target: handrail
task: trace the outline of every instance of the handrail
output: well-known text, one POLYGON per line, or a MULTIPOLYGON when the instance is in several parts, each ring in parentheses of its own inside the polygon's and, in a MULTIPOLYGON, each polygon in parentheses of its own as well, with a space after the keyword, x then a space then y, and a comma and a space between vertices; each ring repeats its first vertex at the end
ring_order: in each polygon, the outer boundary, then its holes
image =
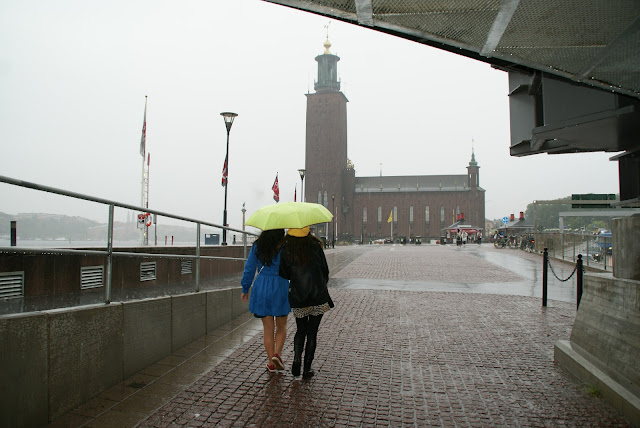
POLYGON ((196 292, 200 292, 200 259, 246 260, 247 254, 247 235, 257 236, 257 234, 242 230, 160 211, 96 197, 53 187, 16 179, 0 175, 0 182, 31 189, 98 203, 108 205, 109 209, 108 218, 108 233, 106 250, 87 250, 50 248, 0 247, 0 253, 59 254, 104 255, 107 261, 104 304, 109 304, 111 299, 112 261, 113 256, 132 257, 148 257, 161 258, 196 259, 196 272, 195 277, 196 292), (145 212, 196 224, 196 243, 195 254, 191 255, 185 254, 161 254, 114 251, 113 246, 114 207, 116 207, 145 212), (201 225, 242 233, 243 250, 244 258, 213 256, 204 256, 200 254, 200 235, 201 225))
POLYGON ((118 202, 114 201, 65 190, 30 182, 15 179, 0 175, 0 182, 41 191, 47 192, 84 200, 90 201, 122 208, 130 209, 136 211, 141 211, 162 216, 194 223, 198 223, 212 227, 234 231, 240 233, 244 233, 256 236, 254 233, 203 221, 182 216, 166 213, 161 211, 118 202))

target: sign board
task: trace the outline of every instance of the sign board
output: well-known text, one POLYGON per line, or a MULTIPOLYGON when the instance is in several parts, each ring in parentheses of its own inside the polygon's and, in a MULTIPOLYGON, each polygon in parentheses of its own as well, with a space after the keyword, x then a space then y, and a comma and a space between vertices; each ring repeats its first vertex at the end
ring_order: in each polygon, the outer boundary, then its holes
POLYGON ((503 224, 507 224, 508 222, 508 216, 507 218, 506 216, 502 218, 502 222, 503 224))
POLYGON ((615 194, 572 194, 571 198, 572 202, 571 209, 580 208, 588 208, 593 209, 612 208, 610 201, 617 201, 617 198, 615 194), (589 201, 581 204, 579 203, 574 203, 577 201, 589 201), (602 201, 602 204, 600 204, 596 201, 602 201))

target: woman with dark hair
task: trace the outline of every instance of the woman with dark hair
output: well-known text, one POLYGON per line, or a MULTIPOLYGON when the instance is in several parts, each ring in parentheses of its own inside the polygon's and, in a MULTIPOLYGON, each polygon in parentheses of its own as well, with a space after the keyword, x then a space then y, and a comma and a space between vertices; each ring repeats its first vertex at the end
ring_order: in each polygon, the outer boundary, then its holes
POLYGON ((290 309, 288 298, 289 281, 279 276, 280 255, 281 251, 278 247, 284 235, 284 229, 264 230, 253 245, 246 262, 241 282, 242 288, 241 298, 243 302, 249 301, 249 311, 262 320, 264 337, 264 344, 268 358, 266 366, 267 370, 272 373, 278 370, 284 370, 284 365, 280 355, 282 351, 286 337, 286 329, 287 319, 290 309), (253 282, 253 287, 250 299, 248 294, 253 282), (258 273, 254 281, 257 269, 258 273))
POLYGON ((294 358, 291 370, 295 377, 299 376, 302 362, 302 354, 304 348, 304 357, 303 378, 308 379, 314 375, 311 366, 314 356, 316 347, 318 330, 323 314, 334 306, 327 287, 329 270, 322 246, 322 241, 309 233, 309 226, 301 229, 290 229, 284 239, 279 273, 282 277, 290 280, 289 295, 289 302, 296 320, 297 330, 294 339, 294 358))

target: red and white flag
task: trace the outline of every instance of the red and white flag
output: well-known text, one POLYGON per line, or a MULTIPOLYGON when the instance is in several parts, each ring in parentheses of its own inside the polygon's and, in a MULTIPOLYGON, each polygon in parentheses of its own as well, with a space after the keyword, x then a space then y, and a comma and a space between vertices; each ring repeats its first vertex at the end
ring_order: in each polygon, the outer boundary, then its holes
POLYGON ((276 202, 279 202, 279 192, 278 175, 277 174, 272 188, 272 189, 274 193, 273 198, 276 202))
POLYGON ((228 178, 228 157, 225 157, 225 159, 222 172, 222 185, 224 188, 227 184, 228 178))
POLYGON ((144 161, 144 159, 146 148, 146 118, 147 102, 147 98, 145 95, 145 105, 143 123, 141 139, 140 146, 140 154, 143 158, 144 161))

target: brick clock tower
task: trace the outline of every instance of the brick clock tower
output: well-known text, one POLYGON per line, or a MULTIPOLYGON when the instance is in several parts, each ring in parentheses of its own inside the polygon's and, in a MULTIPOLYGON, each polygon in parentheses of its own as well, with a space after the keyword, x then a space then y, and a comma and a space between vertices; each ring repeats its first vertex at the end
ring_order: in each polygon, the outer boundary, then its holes
MULTIPOLYGON (((335 207, 336 236, 345 231, 344 227, 350 211, 350 201, 353 196, 353 189, 344 189, 345 180, 355 173, 352 166, 347 167, 347 98, 340 90, 337 68, 339 57, 330 53, 331 44, 327 38, 324 44, 324 53, 315 57, 318 64, 318 74, 314 86, 315 93, 307 93, 305 164, 305 202, 315 202, 323 205, 333 212, 335 207)), ((315 234, 320 237, 325 236, 331 238, 333 230, 331 223, 317 226, 315 234)))

